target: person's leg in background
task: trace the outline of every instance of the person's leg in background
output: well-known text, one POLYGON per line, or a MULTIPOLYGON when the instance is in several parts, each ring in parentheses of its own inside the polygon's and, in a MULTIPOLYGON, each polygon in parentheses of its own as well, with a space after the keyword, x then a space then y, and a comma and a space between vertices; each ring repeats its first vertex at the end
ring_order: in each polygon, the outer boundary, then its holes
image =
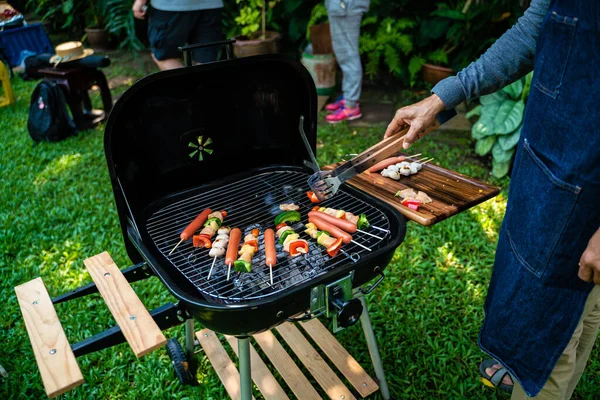
POLYGON ((359 50, 359 46, 360 26, 362 18, 362 14, 354 14, 345 16, 329 16, 329 21, 334 54, 343 74, 342 81, 342 88, 344 103, 335 113, 327 116, 327 122, 334 123, 363 117, 360 111, 359 101, 361 93, 363 73, 359 50))
POLYGON ((165 70, 183 67, 183 65, 180 59, 182 56, 177 47, 184 45, 190 29, 187 13, 183 12, 165 11, 152 8, 149 10, 148 33, 148 38, 150 43, 153 59, 160 70, 165 70))
MULTIPOLYGON (((194 15, 193 19, 193 27, 188 38, 188 44, 201 44, 218 42, 223 40, 221 29, 221 20, 222 8, 194 11, 194 15)), ((203 63, 212 62, 217 60, 220 48, 216 46, 197 49, 193 50, 193 60, 197 63, 203 63)))
POLYGON ((515 380, 511 400, 522 400, 526 399, 547 400, 569 400, 583 372, 597 336, 600 325, 600 286, 595 286, 590 294, 586 303, 582 317, 570 341, 554 369, 548 381, 537 397, 528 397, 523 390, 518 381, 515 380))

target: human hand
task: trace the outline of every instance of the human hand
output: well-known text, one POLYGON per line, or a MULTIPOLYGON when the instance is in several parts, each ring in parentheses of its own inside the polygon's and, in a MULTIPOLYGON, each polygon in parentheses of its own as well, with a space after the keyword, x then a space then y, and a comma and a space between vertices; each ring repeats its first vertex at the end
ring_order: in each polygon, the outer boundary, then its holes
POLYGON ((412 143, 421 138, 419 134, 424 134, 424 129, 433 123, 438 113, 444 110, 445 106, 442 101, 437 95, 434 94, 417 103, 401 108, 397 110, 393 119, 387 128, 384 137, 387 138, 393 135, 403 128, 410 126, 408 133, 405 136, 403 145, 404 149, 409 148, 412 143))
POLYGON ((147 1, 148 0, 135 0, 135 1, 132 8, 133 13, 135 18, 140 19, 144 19, 146 15, 147 11, 146 5, 147 1))
POLYGON ((587 246, 580 259, 578 274, 579 278, 587 282, 592 282, 600 286, 600 229, 598 229, 589 241, 587 246))

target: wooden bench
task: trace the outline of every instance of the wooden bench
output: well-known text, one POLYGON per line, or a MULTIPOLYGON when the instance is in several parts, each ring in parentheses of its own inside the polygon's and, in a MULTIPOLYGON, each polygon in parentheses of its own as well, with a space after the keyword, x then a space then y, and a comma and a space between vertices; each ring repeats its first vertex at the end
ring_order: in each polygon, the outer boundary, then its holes
MULTIPOLYGON (((265 400, 274 400, 289 399, 288 394, 292 394, 300 400, 322 399, 320 395, 300 369, 298 362, 302 364, 330 399, 339 400, 347 400, 356 399, 355 392, 362 398, 369 396, 380 389, 377 384, 319 320, 315 319, 298 324, 302 330, 296 324, 284 323, 275 329, 291 349, 293 354, 288 353, 272 331, 254 335, 253 339, 266 356, 263 360, 254 347, 250 347, 252 374, 253 380, 265 400), (326 361, 326 357, 353 387, 354 392, 347 386, 326 361), (273 375, 272 370, 276 370, 288 387, 283 389, 273 375), (313 347, 309 341, 308 337, 316 343, 318 348, 313 347), (309 336, 303 335, 303 331, 309 336)), ((239 373, 220 340, 219 335, 212 331, 205 329, 195 333, 197 338, 230 397, 234 400, 240 399, 240 380, 239 373)), ((225 336, 226 340, 237 355, 237 338, 225 336)))

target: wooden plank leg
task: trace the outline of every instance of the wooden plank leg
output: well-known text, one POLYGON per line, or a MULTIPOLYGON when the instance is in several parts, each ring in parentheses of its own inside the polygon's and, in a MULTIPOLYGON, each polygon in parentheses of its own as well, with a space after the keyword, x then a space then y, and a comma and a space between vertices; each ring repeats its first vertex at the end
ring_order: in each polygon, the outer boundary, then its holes
POLYGON ((162 332, 117 266, 106 251, 83 261, 86 266, 104 300, 132 349, 138 358, 166 344, 166 339, 162 332))
MULTIPOLYGON (((279 384, 252 345, 250 345, 252 376, 253 380, 266 400, 285 400, 289 398, 279 384)), ((238 350, 238 340, 232 336, 226 335, 225 337, 238 357, 239 357, 238 350)))
POLYGON ((337 376, 303 335, 293 323, 284 323, 276 328, 283 338, 324 390, 332 400, 337 400, 342 399, 349 400, 355 398, 351 391, 347 389, 343 382, 337 376))
POLYGON ((37 278, 24 284, 15 287, 16 294, 43 383, 47 395, 51 398, 55 397, 82 384, 84 380, 76 360, 57 315, 49 295, 41 278, 37 278))
POLYGON ((360 394, 364 398, 377 391, 379 388, 377 384, 337 340, 331 332, 317 319, 313 319, 299 324, 317 344, 336 366, 360 394))
POLYGON ((286 383, 290 388, 298 400, 316 400, 321 398, 317 392, 270 330, 253 336, 256 341, 280 374, 286 383))
POLYGON ((240 383, 240 376, 238 371, 225 350, 215 333, 207 329, 196 332, 196 336, 216 372, 232 400, 241 400, 240 383))

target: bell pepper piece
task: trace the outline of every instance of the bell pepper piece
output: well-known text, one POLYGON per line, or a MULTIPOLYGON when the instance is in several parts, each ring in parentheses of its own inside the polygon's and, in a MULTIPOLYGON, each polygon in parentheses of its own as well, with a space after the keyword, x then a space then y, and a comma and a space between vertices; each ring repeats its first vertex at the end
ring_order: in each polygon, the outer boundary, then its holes
POLYGON ((251 230, 251 234, 256 237, 258 237, 260 233, 259 229, 256 228, 251 230))
POLYGON ((223 210, 220 210, 221 215, 222 213, 223 218, 226 218, 228 215, 227 211, 223 210))
POLYGON ((279 239, 279 243, 282 244, 284 243, 288 235, 296 233, 292 230, 285 230, 281 235, 279 239))
POLYGON ((276 233, 280 229, 288 225, 285 223, 281 223, 275 226, 277 227, 275 229, 276 233))
POLYGON ((207 248, 207 249, 212 247, 212 244, 209 237, 206 235, 202 234, 200 235, 194 235, 193 238, 193 245, 194 247, 207 248))
POLYGON ((234 267, 235 271, 240 272, 250 272, 252 271, 252 267, 251 263, 243 260, 236 260, 234 263, 234 267))
POLYGON ((222 226, 222 222, 219 218, 213 217, 214 218, 209 218, 204 224, 204 226, 210 226, 212 222, 216 222, 219 228, 220 227, 222 226))
POLYGON ((289 246, 289 252, 291 256, 294 256, 308 253, 309 249, 308 244, 306 241, 302 240, 296 240, 298 241, 291 242, 289 246))
POLYGON ((274 225, 278 225, 285 222, 296 222, 300 221, 301 217, 301 214, 297 211, 286 211, 281 213, 276 216, 274 221, 274 225))
POLYGON ((370 224, 369 223, 365 214, 361 214, 357 223, 357 228, 361 229, 368 228, 370 224))
POLYGON ((406 198, 400 203, 402 204, 409 208, 413 210, 418 211, 421 201, 416 199, 410 199, 406 198))
POLYGON ((320 203, 321 201, 313 191, 311 191, 305 192, 312 203, 320 203))
POLYGON ((338 253, 341 247, 342 243, 342 238, 338 238, 335 242, 326 249, 327 254, 332 257, 335 257, 338 253))
POLYGON ((243 243, 243 245, 249 245, 254 247, 256 253, 258 250, 258 245, 257 240, 251 240, 243 243))
POLYGON ((314 206, 312 209, 312 211, 319 211, 321 207, 319 206, 314 206))

